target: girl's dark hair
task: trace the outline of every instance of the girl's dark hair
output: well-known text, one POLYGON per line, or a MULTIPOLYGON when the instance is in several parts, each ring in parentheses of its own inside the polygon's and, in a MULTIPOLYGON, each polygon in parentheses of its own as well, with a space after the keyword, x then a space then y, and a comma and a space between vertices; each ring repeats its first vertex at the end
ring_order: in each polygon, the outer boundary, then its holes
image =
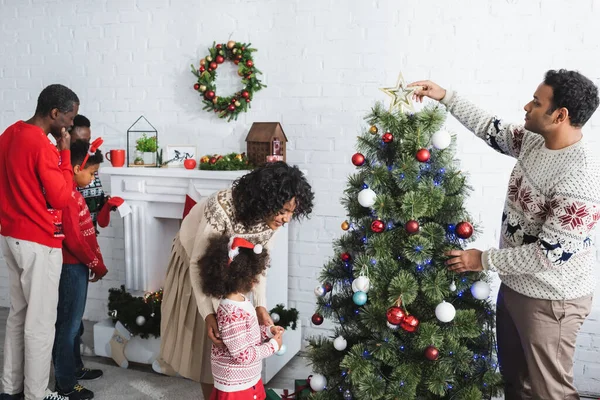
MULTIPOLYGON (((79 139, 80 140, 73 141, 70 146, 71 158, 71 162, 72 166, 79 165, 82 163, 89 150, 90 144, 88 141, 79 139)), ((85 167, 101 164, 103 161, 103 156, 102 151, 98 149, 94 155, 90 155, 86 163, 85 167)))
POLYGON ((254 225, 264 220, 282 210, 285 204, 294 197, 296 201, 296 208, 294 214, 294 219, 300 219, 304 217, 309 217, 312 211, 314 194, 304 175, 297 166, 291 166, 283 162, 275 162, 266 164, 237 179, 233 184, 232 189, 233 202, 236 219, 247 227, 254 225))
POLYGON ((229 265, 229 236, 218 236, 209 238, 207 250, 203 257, 199 261, 199 265, 201 280, 201 288, 205 294, 217 298, 224 297, 232 293, 247 293, 251 291, 255 283, 258 282, 259 275, 266 270, 268 256, 265 248, 261 254, 255 254, 252 249, 239 247, 239 253, 229 265))

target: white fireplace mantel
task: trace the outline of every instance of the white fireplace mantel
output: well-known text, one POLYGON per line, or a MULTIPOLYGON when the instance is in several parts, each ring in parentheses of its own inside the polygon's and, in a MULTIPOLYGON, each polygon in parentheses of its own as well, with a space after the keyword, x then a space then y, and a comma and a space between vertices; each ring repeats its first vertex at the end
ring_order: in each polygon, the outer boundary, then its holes
MULTIPOLYGON (((132 212, 124 218, 125 280, 125 287, 132 292, 143 292, 156 290, 163 286, 171 248, 172 241, 178 232, 183 211, 186 194, 191 182, 202 197, 206 197, 219 190, 229 188, 235 180, 250 171, 211 171, 187 170, 182 168, 102 167, 99 174, 110 177, 110 195, 123 198, 131 208, 132 212)), ((288 305, 288 227, 279 229, 275 235, 270 255, 271 263, 267 277, 267 307, 271 308, 278 304, 288 305)), ((301 349, 301 332, 298 330, 286 332, 288 352, 285 356, 266 359, 263 370, 263 378, 266 382, 301 349)), ((141 341, 131 341, 127 359, 134 362, 151 363, 157 354, 156 345, 141 341)), ((109 350, 105 349, 113 329, 109 321, 105 321, 95 326, 95 348, 98 355, 109 356, 109 350)), ((118 217, 113 213, 112 219, 118 217)))

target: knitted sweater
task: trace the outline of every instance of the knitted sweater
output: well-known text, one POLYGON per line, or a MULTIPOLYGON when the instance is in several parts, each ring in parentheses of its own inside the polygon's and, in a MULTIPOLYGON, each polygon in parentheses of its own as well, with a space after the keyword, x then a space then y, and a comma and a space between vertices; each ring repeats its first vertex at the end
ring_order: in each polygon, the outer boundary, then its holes
POLYGON ((566 300, 579 298, 593 293, 596 286, 594 275, 595 259, 594 231, 600 216, 600 161, 585 138, 570 146, 559 150, 548 149, 542 136, 525 130, 523 126, 505 125, 497 118, 480 109, 454 92, 448 91, 442 102, 460 122, 498 152, 514 157, 517 161, 510 178, 502 220, 500 249, 489 249, 483 253, 482 262, 485 269, 498 272, 502 282, 512 289, 528 297, 552 300, 566 300))
POLYGON ((63 264, 85 264, 98 277, 103 277, 107 272, 96 237, 95 230, 88 208, 84 199, 80 193, 74 187, 71 200, 63 211, 63 227, 65 235, 63 246, 63 264))
POLYGON ((95 228, 97 228, 97 215, 106 202, 106 198, 98 172, 96 171, 94 181, 84 188, 77 188, 84 198, 87 205, 95 228))
POLYGON ((278 343, 273 338, 269 327, 259 325, 255 310, 252 304, 248 300, 242 301, 236 301, 228 299, 222 299, 217 310, 217 321, 221 337, 226 347, 222 348, 212 344, 211 363, 215 389, 227 392, 233 392, 245 390, 256 384, 261 379, 262 360, 274 354, 278 349, 278 343))

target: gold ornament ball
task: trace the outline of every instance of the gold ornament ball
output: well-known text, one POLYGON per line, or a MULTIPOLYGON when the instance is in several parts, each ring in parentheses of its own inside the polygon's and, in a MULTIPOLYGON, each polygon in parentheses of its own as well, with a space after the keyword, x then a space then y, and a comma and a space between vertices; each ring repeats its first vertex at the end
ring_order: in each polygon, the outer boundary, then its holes
POLYGON ((378 128, 374 125, 372 125, 369 130, 370 133, 374 135, 378 133, 378 128))
POLYGON ((242 104, 238 101, 237 101, 234 103, 236 107, 242 106, 240 105, 242 104))
POLYGON ((219 98, 218 97, 214 97, 212 101, 214 103, 212 104, 217 104, 217 102, 219 98))
POLYGON ((201 59, 200 61, 200 65, 203 66, 205 66, 206 62, 206 59, 201 59))
POLYGON ((235 54, 239 51, 237 50, 239 49, 235 48, 232 50, 233 54, 235 54))
POLYGON ((211 56, 207 56, 206 59, 207 62, 211 62, 213 60, 211 56))
POLYGON ((342 230, 346 231, 348 230, 350 226, 348 222, 349 221, 344 221, 341 225, 342 230))
POLYGON ((202 92, 206 91, 207 87, 204 85, 200 85, 199 88, 200 91, 202 92))
POLYGON ((226 46, 227 46, 228 49, 233 49, 236 43, 235 41, 231 40, 229 41, 228 41, 226 46))

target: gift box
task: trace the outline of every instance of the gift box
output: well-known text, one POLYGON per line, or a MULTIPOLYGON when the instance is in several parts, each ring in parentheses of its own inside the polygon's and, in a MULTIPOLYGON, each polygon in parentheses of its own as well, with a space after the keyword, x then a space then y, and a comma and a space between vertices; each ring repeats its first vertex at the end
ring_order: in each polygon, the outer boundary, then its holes
POLYGON ((267 389, 266 392, 266 399, 269 400, 278 400, 282 398, 275 390, 271 389, 267 389))
POLYGON ((310 395, 312 391, 306 379, 302 379, 300 380, 295 380, 294 388, 295 390, 295 395, 294 399, 297 400, 308 400, 310 395))

